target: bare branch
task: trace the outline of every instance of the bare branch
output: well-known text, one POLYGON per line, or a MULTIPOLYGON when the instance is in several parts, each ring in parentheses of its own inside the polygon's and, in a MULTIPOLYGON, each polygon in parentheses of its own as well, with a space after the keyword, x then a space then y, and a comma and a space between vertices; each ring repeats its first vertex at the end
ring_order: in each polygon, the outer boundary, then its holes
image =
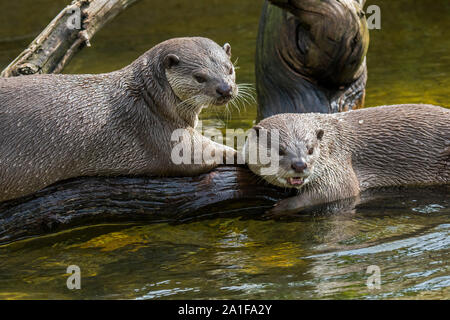
POLYGON ((62 10, 26 49, 9 65, 2 71, 1 76, 6 77, 39 73, 59 73, 70 61, 74 54, 86 45, 90 46, 90 39, 106 24, 121 12, 138 0, 77 0, 62 10), (78 12, 80 13, 80 29, 72 28, 68 20, 78 12))

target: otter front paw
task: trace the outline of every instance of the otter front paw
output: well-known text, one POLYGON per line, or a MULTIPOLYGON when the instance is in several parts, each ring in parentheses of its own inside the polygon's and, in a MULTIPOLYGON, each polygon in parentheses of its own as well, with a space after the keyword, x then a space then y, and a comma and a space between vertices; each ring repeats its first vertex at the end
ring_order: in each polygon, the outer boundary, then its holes
POLYGON ((296 216, 300 212, 306 207, 302 204, 300 199, 296 197, 290 198, 282 200, 276 203, 272 208, 265 212, 262 218, 271 219, 283 219, 296 216))

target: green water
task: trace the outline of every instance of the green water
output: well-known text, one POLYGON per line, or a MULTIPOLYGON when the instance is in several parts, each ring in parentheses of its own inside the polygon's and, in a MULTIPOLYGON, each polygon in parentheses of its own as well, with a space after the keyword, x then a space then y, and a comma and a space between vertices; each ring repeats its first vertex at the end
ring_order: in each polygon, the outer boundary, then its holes
MULTIPOLYGON (((349 212, 327 216, 306 216, 295 222, 280 222, 233 218, 210 220, 180 225, 170 225, 96 226, 14 243, 0 248, 0 299, 35 298, 100 298, 178 299, 201 298, 310 299, 333 298, 418 298, 450 299, 450 270, 448 263, 450 256, 450 200, 446 189, 442 192, 415 193, 397 197, 358 208, 349 212), (82 275, 82 290, 69 291, 66 287, 66 268, 70 265, 79 265, 82 275), (367 268, 372 264, 381 269, 381 289, 370 290, 366 285, 367 268)), ((171 37, 197 35, 209 37, 220 43, 231 42, 234 57, 239 57, 238 82, 254 83, 253 69, 255 41, 262 0, 226 1, 143 0, 110 23, 92 41, 92 47, 78 54, 64 72, 71 73, 91 73, 108 72, 126 65, 155 44, 171 37)), ((382 11, 382 30, 372 30, 368 61, 369 73, 366 106, 410 102, 424 102, 450 107, 447 97, 450 92, 450 3, 446 0, 426 1, 368 1, 380 6, 382 11)), ((0 69, 6 66, 47 24, 67 2, 59 0, 33 0, 12 1, 0 0, 0 69)), ((233 111, 231 116, 208 110, 201 115, 205 127, 249 128, 256 116, 256 106, 248 105, 245 109, 233 111)))

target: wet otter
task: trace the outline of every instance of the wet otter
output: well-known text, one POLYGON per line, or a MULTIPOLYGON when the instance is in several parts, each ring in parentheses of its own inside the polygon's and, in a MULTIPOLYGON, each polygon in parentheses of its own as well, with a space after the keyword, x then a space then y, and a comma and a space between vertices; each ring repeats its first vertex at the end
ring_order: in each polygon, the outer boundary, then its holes
MULTIPOLYGON (((249 141, 264 133, 270 135, 276 129, 279 135, 279 166, 262 174, 263 178, 269 183, 286 188, 298 188, 300 192, 298 196, 280 201, 269 213, 269 216, 290 214, 298 212, 307 207, 356 196, 361 192, 373 188, 393 186, 421 186, 450 183, 450 110, 440 107, 428 105, 399 105, 395 106, 383 106, 335 114, 280 114, 261 121, 249 137, 249 141)), ((248 165, 254 173, 261 175, 260 170, 269 166, 256 163, 248 165)), ((269 149, 263 150, 259 147, 259 151, 267 152, 274 147, 269 145, 269 149)), ((248 141, 245 150, 248 159, 249 142, 248 141)))
POLYGON ((130 175, 179 176, 194 175, 211 170, 219 163, 175 164, 171 161, 172 135, 173 131, 180 128, 186 129, 183 142, 188 141, 230 157, 235 153, 234 149, 216 143, 204 137, 194 129, 201 109, 211 105, 224 105, 236 97, 238 93, 233 65, 230 60, 231 48, 228 43, 221 47, 210 39, 196 37, 171 39, 152 48, 128 66, 115 72, 93 75, 36 75, 13 78, 0 78, 0 202, 30 194, 57 181, 80 176, 105 175, 130 175))

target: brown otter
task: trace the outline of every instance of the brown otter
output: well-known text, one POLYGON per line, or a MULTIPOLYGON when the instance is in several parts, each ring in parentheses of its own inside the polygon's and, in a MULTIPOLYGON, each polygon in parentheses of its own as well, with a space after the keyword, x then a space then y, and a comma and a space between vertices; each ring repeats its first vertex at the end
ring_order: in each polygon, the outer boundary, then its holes
POLYGON ((249 141, 258 141, 257 136, 275 134, 274 130, 278 130, 279 138, 279 150, 273 150, 274 144, 267 147, 257 146, 259 152, 277 151, 278 165, 262 174, 262 168, 268 168, 270 164, 249 163, 250 169, 270 183, 285 188, 298 188, 300 192, 298 196, 280 201, 267 215, 272 216, 296 213, 307 207, 357 196, 360 192, 373 188, 393 186, 421 186, 450 183, 450 109, 428 105, 399 105, 377 107, 334 114, 280 114, 261 121, 250 135, 245 150, 248 163, 249 141))
POLYGON ((35 75, 12 78, 0 78, 0 201, 20 197, 34 192, 57 181, 80 176, 105 175, 131 175, 176 176, 196 175, 214 168, 218 163, 205 163, 202 159, 194 164, 174 164, 171 160, 171 136, 175 129, 184 128, 185 138, 197 145, 231 157, 235 150, 216 143, 204 137, 194 129, 201 109, 211 105, 224 105, 236 97, 238 93, 233 65, 230 60, 231 48, 228 43, 221 47, 211 40, 203 37, 170 39, 152 48, 128 66, 115 72, 93 75, 35 75))

